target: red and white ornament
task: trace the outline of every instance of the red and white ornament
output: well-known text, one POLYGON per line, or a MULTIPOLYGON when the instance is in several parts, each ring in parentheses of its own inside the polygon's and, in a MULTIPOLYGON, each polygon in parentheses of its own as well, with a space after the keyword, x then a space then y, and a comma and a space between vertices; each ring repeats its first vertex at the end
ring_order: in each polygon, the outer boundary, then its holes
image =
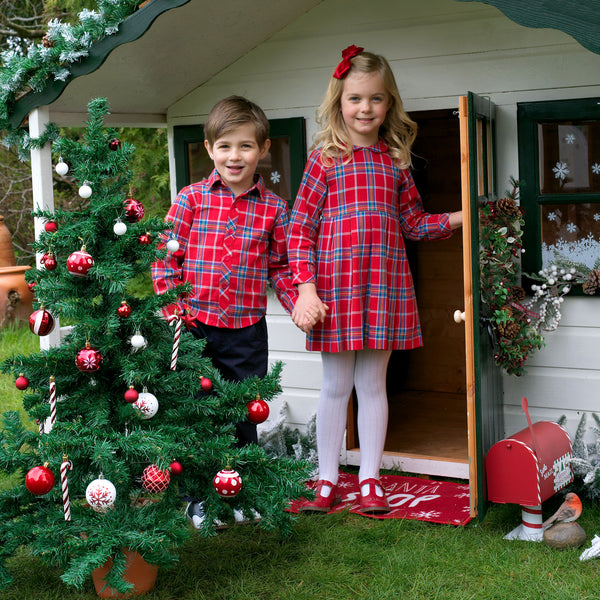
POLYGON ((45 336, 51 333, 54 328, 55 322, 53 316, 46 310, 42 307, 32 313, 29 319, 29 326, 31 331, 35 334, 41 336, 45 336))
POLYGON ((67 270, 73 275, 77 277, 86 277, 90 269, 90 268, 94 266, 94 260, 90 254, 86 251, 86 247, 82 246, 81 250, 72 253, 67 260, 67 270))
POLYGON ((144 217, 145 211, 142 203, 135 199, 130 197, 125 200, 125 216, 126 220, 132 223, 139 222, 144 217))
POLYGON ((242 485, 242 479, 237 471, 229 469, 224 469, 219 471, 213 480, 213 485, 216 492, 223 497, 232 497, 237 495, 241 491, 242 485))
POLYGON ((29 470, 25 478, 25 484, 27 489, 32 493, 36 495, 44 495, 50 491, 54 487, 55 481, 54 475, 48 467, 48 463, 46 463, 42 466, 36 466, 29 470))
POLYGON ((57 261, 54 255, 50 252, 43 255, 40 261, 46 270, 51 271, 56 269, 58 265, 57 261))
POLYGON ((23 373, 20 373, 15 382, 15 386, 20 390, 23 391, 27 389, 29 385, 29 381, 27 377, 25 377, 23 373))
POLYGON ((145 390, 143 392, 138 394, 138 398, 132 405, 139 414, 142 419, 145 420, 149 419, 155 416, 159 408, 159 403, 156 397, 145 390))
POLYGON ((56 222, 51 220, 49 221, 48 221, 44 224, 44 228, 47 233, 54 233, 58 230, 58 226, 56 222))
POLYGON ((135 390, 134 386, 130 386, 128 390, 124 393, 124 398, 126 402, 130 403, 134 403, 138 400, 139 396, 139 393, 135 390))
POLYGON ((152 239, 150 233, 146 232, 146 233, 140 236, 139 237, 139 243, 142 245, 150 245, 152 241, 152 239))
POLYGON ((167 489, 170 482, 170 474, 169 470, 160 470, 157 465, 152 464, 144 469, 141 479, 143 487, 148 491, 154 493, 159 493, 167 489))
POLYGON ((118 316, 122 318, 126 318, 130 316, 131 314, 131 308, 127 303, 126 301, 122 301, 121 305, 118 307, 117 312, 118 316))
POLYGON ((267 403, 257 394, 255 398, 247 403, 247 407, 248 413, 247 417, 250 422, 254 424, 258 424, 262 423, 267 420, 270 411, 267 403))
POLYGON ((116 500, 117 494, 114 484, 101 476, 101 477, 91 482, 86 489, 86 499, 91 508, 98 512, 104 512, 113 506, 116 500))
POLYGON ((176 476, 180 475, 183 471, 183 468, 181 464, 177 461, 173 461, 169 466, 170 471, 172 475, 176 476))
POLYGON ((67 456, 64 455, 60 470, 61 482, 62 493, 63 499, 63 507, 64 517, 66 521, 71 521, 70 502, 68 483, 68 471, 72 469, 73 466, 71 461, 69 461, 67 456))
POLYGON ((98 371, 102 364, 103 360, 102 354, 88 343, 87 343, 85 348, 81 349, 77 354, 75 359, 75 363, 78 369, 83 372, 93 372, 98 371))

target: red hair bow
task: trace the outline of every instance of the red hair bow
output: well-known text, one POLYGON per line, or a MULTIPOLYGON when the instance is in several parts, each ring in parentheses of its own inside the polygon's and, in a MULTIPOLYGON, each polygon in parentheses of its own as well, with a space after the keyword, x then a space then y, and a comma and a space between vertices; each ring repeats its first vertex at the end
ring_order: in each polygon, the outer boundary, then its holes
POLYGON ((333 75, 334 78, 339 79, 344 79, 351 67, 351 59, 363 52, 364 48, 351 45, 342 51, 342 61, 338 65, 333 75))

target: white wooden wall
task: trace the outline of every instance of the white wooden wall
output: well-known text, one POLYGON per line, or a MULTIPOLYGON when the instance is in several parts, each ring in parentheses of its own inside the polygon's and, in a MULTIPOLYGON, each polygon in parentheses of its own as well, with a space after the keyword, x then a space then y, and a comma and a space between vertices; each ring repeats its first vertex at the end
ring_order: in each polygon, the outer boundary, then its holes
MULTIPOLYGON (((247 96, 263 107, 270 118, 305 116, 309 143, 315 131, 314 115, 342 49, 353 43, 385 56, 392 66, 407 110, 457 108, 459 96, 469 91, 489 96, 498 107, 499 160, 498 165, 498 193, 508 188, 510 176, 518 176, 516 106, 518 102, 600 96, 600 57, 582 48, 569 36, 559 31, 525 28, 514 23, 492 7, 483 4, 450 0, 370 0, 326 0, 172 106, 168 115, 169 126, 201 123, 215 101, 233 93, 247 96)), ((582 411, 600 410, 598 383, 600 375, 600 302, 598 298, 569 299, 565 304, 563 322, 557 332, 547 336, 547 346, 530 364, 530 374, 520 378, 505 378, 506 430, 509 434, 522 429, 526 424, 518 406, 521 396, 528 396, 533 421, 568 414, 572 433, 582 411)), ((285 360, 283 398, 289 403, 292 425, 305 423, 315 410, 320 380, 320 356, 305 353, 302 332, 296 331, 281 310, 271 300, 269 319, 272 358, 285 360)))

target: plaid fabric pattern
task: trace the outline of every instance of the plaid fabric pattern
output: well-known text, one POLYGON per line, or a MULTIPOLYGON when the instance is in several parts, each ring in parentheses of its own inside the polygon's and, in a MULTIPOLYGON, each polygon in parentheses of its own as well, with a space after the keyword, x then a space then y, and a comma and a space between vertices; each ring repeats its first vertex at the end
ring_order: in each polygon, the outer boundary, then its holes
POLYGON ((395 165, 387 151, 387 146, 381 139, 376 146, 362 148, 355 147, 352 161, 346 164, 337 163, 325 167, 321 162, 319 148, 310 155, 292 213, 288 243, 288 254, 294 283, 315 282, 320 298, 331 307, 324 323, 317 325, 307 337, 307 349, 334 352, 367 348, 392 350, 414 348, 422 345, 419 317, 412 278, 406 254, 403 236, 412 240, 446 238, 452 234, 447 213, 433 215, 425 212, 409 171, 400 169, 395 165))
MULTIPOLYGON (((270 282, 285 309, 291 313, 297 297, 297 288, 292 284, 286 250, 286 237, 289 220, 287 205, 283 200, 265 188, 261 177, 257 176, 255 186, 237 198, 223 182, 215 168, 210 178, 183 188, 166 215, 166 221, 174 222, 173 234, 184 253, 183 265, 179 265, 171 254, 151 266, 155 292, 159 295, 183 282, 191 283, 194 291, 176 305, 181 312, 187 307, 192 315, 203 323, 217 327, 238 328, 250 326, 257 322, 266 312, 266 285, 270 282)), ((171 312, 176 306, 171 306, 167 312, 171 312)))

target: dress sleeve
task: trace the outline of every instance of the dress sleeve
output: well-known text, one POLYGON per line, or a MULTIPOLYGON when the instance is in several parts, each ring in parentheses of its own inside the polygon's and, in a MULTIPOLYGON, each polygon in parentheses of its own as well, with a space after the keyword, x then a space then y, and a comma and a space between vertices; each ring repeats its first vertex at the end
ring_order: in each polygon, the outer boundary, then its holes
POLYGON ((408 170, 402 170, 401 175, 401 181, 399 193, 401 226, 404 237, 411 240, 422 240, 445 239, 451 237, 453 233, 449 225, 449 213, 432 214, 425 212, 421 199, 413 180, 412 176, 408 170))
POLYGON ((322 211, 328 190, 325 169, 321 162, 320 151, 316 150, 310 155, 306 166, 303 177, 293 208, 288 238, 288 255, 294 284, 314 282, 316 270, 316 246, 322 211))

